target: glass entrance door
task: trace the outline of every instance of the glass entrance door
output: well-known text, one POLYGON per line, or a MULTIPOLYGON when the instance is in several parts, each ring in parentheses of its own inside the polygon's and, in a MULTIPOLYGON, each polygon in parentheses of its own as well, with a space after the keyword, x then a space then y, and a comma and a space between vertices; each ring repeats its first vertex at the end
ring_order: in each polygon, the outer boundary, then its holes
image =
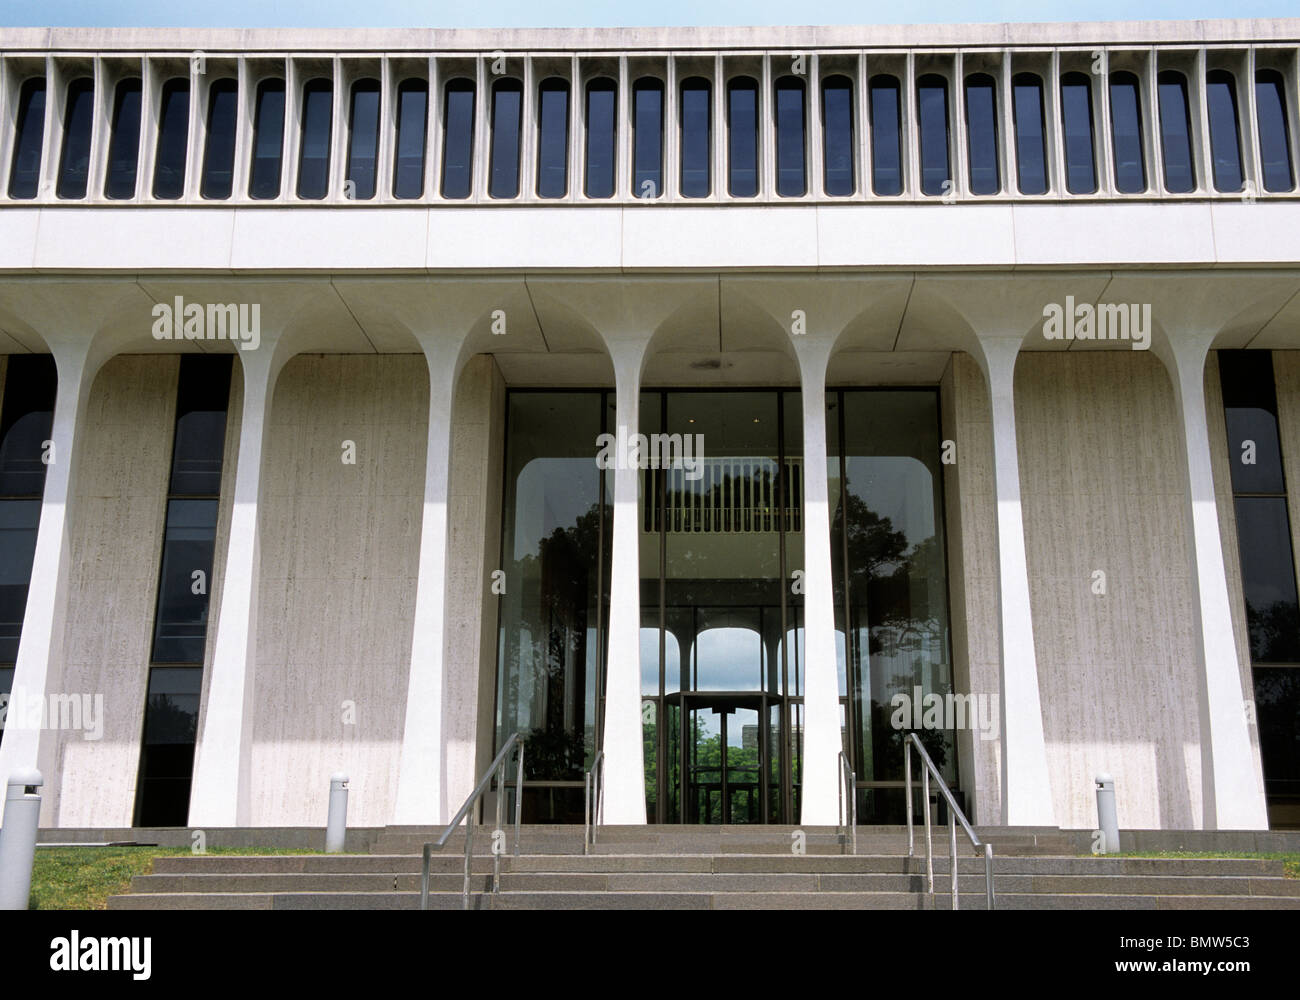
POLYGON ((772 771, 767 765, 769 749, 768 733, 760 721, 764 716, 763 699, 750 697, 735 699, 685 696, 681 742, 684 756, 680 771, 686 776, 685 789, 686 822, 706 824, 749 824, 762 822, 768 811, 769 784, 766 778, 772 771))

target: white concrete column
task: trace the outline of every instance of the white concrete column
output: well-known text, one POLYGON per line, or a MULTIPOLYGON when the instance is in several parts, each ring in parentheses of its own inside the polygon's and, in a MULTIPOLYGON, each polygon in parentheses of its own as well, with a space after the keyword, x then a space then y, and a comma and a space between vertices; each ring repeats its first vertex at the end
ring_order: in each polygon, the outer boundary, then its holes
POLYGON ((259 527, 263 460, 269 431, 271 398, 282 359, 277 362, 275 345, 264 340, 261 349, 237 354, 244 380, 241 422, 227 553, 221 572, 221 604, 202 728, 196 747, 189 815, 190 827, 230 827, 248 825, 251 819, 249 770, 251 761, 260 561, 259 527))
POLYGON ((3 743, 0 747, 0 782, 15 771, 39 769, 53 782, 58 776, 57 761, 41 759, 53 753, 53 741, 42 741, 44 700, 50 685, 60 680, 69 582, 70 535, 69 508, 75 493, 75 474, 82 427, 92 383, 100 365, 90 357, 88 336, 84 345, 52 344, 57 370, 57 387, 50 439, 53 443, 52 459, 47 466, 36 543, 3 743))
POLYGON ((834 617, 827 457, 825 379, 832 342, 800 338, 797 350, 800 370, 803 426, 804 511, 805 661, 803 760, 800 823, 812 826, 835 826, 839 820, 839 756, 842 746, 834 617))
MULTIPOLYGON (((613 825, 646 824, 646 810, 640 687, 640 631, 641 625, 638 516, 639 506, 639 470, 626 461, 618 461, 614 474, 610 608, 603 745, 607 789, 604 822, 613 825)), ((641 369, 649 337, 640 339, 610 340, 609 349, 614 368, 616 389, 616 435, 619 441, 630 441, 638 433, 641 369)))
POLYGON ((409 668, 403 743, 401 751, 393 823, 400 825, 446 824, 463 802, 450 800, 444 737, 445 651, 447 626, 449 529, 448 514, 453 402, 458 372, 458 353, 461 340, 458 336, 452 344, 424 343, 430 374, 430 392, 424 497, 411 658, 409 668))
POLYGON ((1001 669, 1000 705, 1003 730, 1002 774, 1002 823, 1014 826, 1056 826, 1055 813, 1047 763, 1034 642, 1021 502, 1014 400, 1014 369, 1022 337, 980 337, 982 361, 989 384, 992 415, 999 570, 999 630, 1001 669))
POLYGON ((1190 576, 1194 588, 1195 648, 1202 681, 1199 697, 1201 736, 1203 815, 1205 829, 1268 829, 1268 822, 1262 777, 1254 765, 1242 692, 1242 672, 1236 651, 1214 487, 1204 389, 1205 362, 1213 337, 1208 332, 1156 344, 1170 374, 1182 422, 1187 478, 1184 512, 1188 527, 1190 576))

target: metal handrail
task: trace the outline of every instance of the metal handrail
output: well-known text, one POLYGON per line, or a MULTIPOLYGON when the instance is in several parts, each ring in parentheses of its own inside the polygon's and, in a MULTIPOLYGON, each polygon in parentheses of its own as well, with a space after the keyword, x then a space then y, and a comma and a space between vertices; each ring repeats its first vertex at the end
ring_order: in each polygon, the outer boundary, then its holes
POLYGON ((603 817, 604 767, 603 763, 604 755, 602 750, 595 755, 591 767, 585 774, 584 813, 584 854, 588 854, 590 847, 596 843, 596 829, 603 817), (593 810, 592 798, 593 784, 596 790, 596 802, 593 810))
POLYGON ((851 852, 856 855, 856 774, 849 762, 847 754, 842 750, 839 754, 840 771, 839 780, 839 814, 840 826, 849 826, 851 838, 851 852), (846 787, 848 802, 848 814, 846 819, 845 811, 846 787))
POLYGON ((925 805, 925 819, 927 858, 926 870, 929 894, 934 896, 933 852, 930 807, 930 775, 932 774, 949 808, 949 834, 951 865, 951 909, 958 910, 958 874, 956 824, 958 820, 974 847, 983 849, 985 864, 985 881, 987 910, 995 909, 992 844, 981 842, 916 734, 912 731, 904 738, 905 763, 906 809, 908 837, 908 857, 914 857, 914 838, 911 751, 914 746, 925 766, 923 770, 923 797, 925 805))
MULTIPOLYGON (((510 736, 479 782, 436 842, 424 843, 420 906, 421 910, 427 910, 428 904, 432 850, 442 848, 461 823, 465 819, 465 863, 462 895, 463 909, 469 910, 474 815, 471 811, 491 785, 493 777, 497 777, 496 831, 501 832, 505 792, 505 768, 510 752, 517 748, 517 769, 514 824, 515 832, 514 856, 519 856, 524 752, 524 745, 517 732, 510 736)), ((500 892, 500 857, 502 852, 494 840, 492 893, 500 892)))

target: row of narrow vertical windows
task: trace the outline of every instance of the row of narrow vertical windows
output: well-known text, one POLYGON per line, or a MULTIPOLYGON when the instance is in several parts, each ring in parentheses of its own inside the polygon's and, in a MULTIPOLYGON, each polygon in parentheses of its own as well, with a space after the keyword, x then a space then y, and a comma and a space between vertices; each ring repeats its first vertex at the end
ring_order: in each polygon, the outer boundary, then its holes
MULTIPOLYGON (((353 83, 347 96, 345 197, 367 201, 389 183, 393 197, 410 200, 424 195, 429 91, 425 79, 406 79, 397 86, 392 177, 379 178, 381 83, 364 78, 353 83)), ((1072 194, 1096 193, 1102 168, 1096 136, 1093 77, 1068 72, 1060 78, 1059 107, 1065 190, 1072 194)), ((967 187, 973 195, 994 195, 1007 187, 1001 172, 998 84, 989 74, 975 73, 963 80, 967 187)), ((1043 77, 1020 72, 1011 79, 1012 156, 1019 194, 1045 195, 1050 187, 1048 127, 1043 77)), ((947 78, 926 73, 915 83, 920 193, 942 197, 954 190, 953 119, 947 78)), ((756 197, 760 190, 760 94, 756 79, 736 76, 725 84, 725 191, 732 198, 756 197)), ((1156 125, 1165 192, 1190 193, 1199 187, 1186 76, 1167 69, 1157 74, 1156 125)), ((1115 188, 1126 195, 1151 188, 1141 90, 1136 74, 1121 70, 1107 77, 1115 188)), ((899 78, 881 73, 868 80, 870 188, 878 196, 901 195, 904 190, 903 93, 899 78)), ((582 195, 610 199, 617 189, 618 87, 613 79, 589 80, 583 93, 582 195)), ((685 198, 706 198, 715 192, 712 83, 692 76, 678 87, 680 142, 678 189, 685 198)), ((773 82, 772 103, 776 193, 783 198, 808 194, 808 105, 804 78, 786 75, 773 82)), ((522 181, 524 85, 511 77, 490 85, 487 195, 501 200, 519 197, 522 181)), ((633 197, 656 198, 665 191, 665 88, 662 80, 646 76, 631 84, 631 184, 633 197)), ((838 74, 821 81, 822 191, 831 197, 856 194, 854 83, 838 74)), ((330 190, 334 90, 332 81, 318 77, 303 83, 295 190, 298 199, 324 199, 330 190)), ((570 185, 570 82, 550 77, 537 87, 536 196, 566 198, 570 185)), ((1243 191, 1246 175, 1236 81, 1226 70, 1206 74, 1206 111, 1210 140, 1210 183, 1220 192, 1243 191)), ((443 90, 440 195, 450 200, 473 194, 476 84, 460 77, 449 81, 443 90)), ((283 79, 265 79, 257 86, 247 192, 254 200, 280 197, 284 168, 286 93, 283 79)), ((228 199, 234 191, 238 86, 233 78, 209 83, 199 191, 204 199, 228 199)), ((1295 186, 1284 77, 1266 68, 1255 75, 1255 99, 1263 191, 1292 191, 1295 186)), ((175 79, 162 85, 152 183, 154 199, 178 199, 184 195, 191 95, 188 80, 175 79)), ((112 199, 134 198, 138 185, 142 103, 140 78, 119 81, 113 99, 103 196, 112 199)), ((81 77, 68 83, 56 187, 60 199, 84 199, 88 191, 94 110, 93 80, 81 77)), ((21 86, 9 182, 10 198, 34 198, 38 192, 46 98, 45 80, 34 77, 21 86)))

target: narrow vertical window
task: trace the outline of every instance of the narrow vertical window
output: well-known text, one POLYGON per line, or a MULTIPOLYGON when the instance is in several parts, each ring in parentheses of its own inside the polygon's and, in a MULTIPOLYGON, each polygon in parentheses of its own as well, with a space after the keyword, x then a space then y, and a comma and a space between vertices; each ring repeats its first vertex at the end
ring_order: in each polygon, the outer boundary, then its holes
POLYGON ((200 195, 205 199, 222 200, 229 198, 233 190, 233 175, 238 115, 238 85, 235 79, 220 79, 211 84, 209 91, 206 135, 201 175, 200 195))
POLYGON ((441 190, 443 197, 449 199, 464 199, 470 196, 472 188, 472 168, 475 110, 475 84, 467 79, 453 79, 446 84, 444 95, 443 154, 441 190))
POLYGON ((570 89, 566 79, 552 78, 543 81, 539 86, 538 105, 538 140, 537 195, 542 198, 563 198, 567 192, 568 168, 568 122, 570 89))
POLYGON ((522 86, 518 80, 504 79, 493 84, 490 124, 489 196, 493 198, 515 198, 519 193, 520 136, 521 122, 522 86))
POLYGON ((1091 84, 1087 76, 1078 72, 1062 75, 1060 88, 1067 190, 1074 194, 1094 193, 1097 189, 1091 84))
POLYGON ((1116 189, 1121 193, 1130 194, 1144 192, 1147 186, 1145 170, 1139 82, 1136 76, 1129 72, 1118 72, 1110 75, 1109 90, 1116 189))
POLYGON ((397 128, 395 140, 393 196, 400 199, 418 199, 423 193, 428 105, 428 82, 421 79, 407 79, 400 83, 397 90, 397 128))
POLYGON ((353 197, 359 200, 368 200, 374 196, 377 186, 377 167, 379 136, 379 115, 380 85, 377 79, 364 79, 353 82, 349 113, 349 126, 350 130, 345 180, 354 183, 353 197))
POLYGON ((681 86, 680 128, 681 132, 681 195, 690 198, 707 197, 711 191, 711 87, 709 81, 699 76, 684 80, 681 86))
POLYGON ((616 110, 617 92, 614 80, 601 78, 590 81, 586 89, 586 144, 584 193, 591 198, 609 198, 614 194, 616 151, 616 110))
POLYGON ((927 195, 943 195, 950 192, 952 185, 949 145, 948 89, 946 80, 937 74, 927 74, 917 81, 917 91, 921 178, 921 191, 927 195))
POLYGON ((996 84, 993 78, 986 74, 974 74, 967 77, 965 83, 965 112, 968 153, 968 181, 972 195, 995 195, 1000 189, 1000 174, 998 158, 998 138, 996 84))
POLYGON ((1290 191, 1294 186, 1284 82, 1280 73, 1275 70, 1265 69, 1256 73, 1256 107, 1264 190, 1271 192, 1290 191))
POLYGON ((162 87, 153 187, 153 197, 160 199, 179 199, 184 193, 188 144, 190 87, 188 80, 170 80, 162 87))
POLYGON ((882 75, 871 78, 869 86, 869 102, 872 166, 872 191, 878 195, 890 196, 902 194, 901 92, 899 82, 894 76, 882 75))
POLYGON ((1171 193, 1187 193, 1193 191, 1196 185, 1192 153, 1190 117, 1185 77, 1181 73, 1166 70, 1158 74, 1157 83, 1165 188, 1171 193))
POLYGON ((633 115, 633 196, 640 198, 658 198, 663 192, 662 173, 663 151, 663 83, 656 78, 644 78, 635 82, 632 93, 633 115))
POLYGON ((332 127, 332 82, 323 77, 305 83, 303 90, 301 141, 298 171, 297 196, 304 199, 318 200, 324 198, 328 192, 332 127))
POLYGON ((1235 81, 1232 74, 1223 70, 1216 70, 1206 74, 1206 96, 1211 148, 1212 172, 1215 188, 1222 192, 1237 192, 1242 190, 1244 182, 1235 81))
POLYGON ((121 80, 116 87, 110 129, 110 138, 104 190, 105 197, 112 199, 127 199, 135 197, 139 148, 142 84, 139 78, 121 80))
POLYGON ((727 89, 729 192, 733 197, 754 197, 758 192, 758 86, 752 78, 743 77, 730 80, 727 89))
POLYGON ((822 85, 822 112, 824 175, 823 181, 825 193, 831 196, 853 195, 855 188, 855 138, 852 82, 847 76, 837 75, 826 78, 822 85))
POLYGON ((64 199, 84 199, 87 190, 93 118, 94 87, 92 78, 79 78, 68 83, 63 124, 63 138, 56 191, 58 197, 64 199))
POLYGON ((1041 78, 1033 74, 1023 73, 1013 77, 1012 88, 1013 117, 1015 122, 1018 186, 1021 193, 1031 195, 1045 194, 1048 188, 1046 137, 1041 78))
POLYGON ((782 197, 799 197, 807 192, 806 161, 805 89, 802 79, 788 75, 777 80, 774 85, 777 194, 782 197))
POLYGON ((255 199, 274 199, 280 195, 285 103, 285 82, 280 79, 268 79, 260 83, 257 93, 252 156, 249 185, 249 196, 255 199))
POLYGON ((33 199, 38 191, 43 142, 46 90, 45 80, 41 77, 26 80, 20 90, 9 185, 9 197, 17 199, 33 199))

